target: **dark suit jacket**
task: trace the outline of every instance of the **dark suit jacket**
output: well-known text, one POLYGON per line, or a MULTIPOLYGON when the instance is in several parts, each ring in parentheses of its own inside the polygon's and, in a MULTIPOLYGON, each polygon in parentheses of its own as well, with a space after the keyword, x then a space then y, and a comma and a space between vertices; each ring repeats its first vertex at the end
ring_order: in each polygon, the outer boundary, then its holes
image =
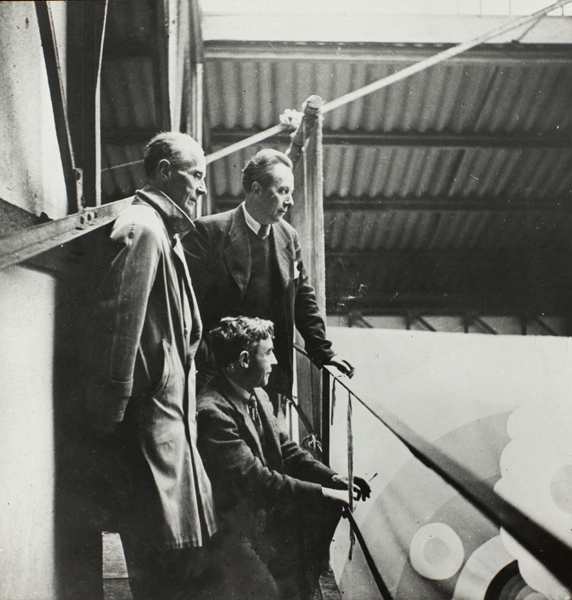
MULTIPOLYGON (((218 373, 206 385, 197 398, 198 447, 213 487, 214 499, 229 548, 233 548, 232 540, 237 540, 240 547, 248 539, 262 561, 266 563, 280 588, 301 590, 301 597, 311 597, 317 586, 318 575, 341 514, 341 506, 323 497, 320 486, 339 487, 332 482, 334 472, 301 448, 279 429, 266 393, 260 388, 255 389, 264 436, 261 443, 244 401, 224 375, 218 373)), ((220 564, 230 564, 234 560, 231 555, 222 560, 220 564)), ((230 554, 239 554, 235 548, 230 554)))
POLYGON ((218 373, 204 387, 197 400, 198 447, 213 487, 215 502, 221 511, 232 510, 243 500, 247 500, 255 511, 291 501, 311 502, 322 497, 321 485, 332 485, 332 477, 335 473, 289 439, 287 435, 279 429, 271 404, 264 390, 258 387, 255 391, 259 404, 259 411, 264 433, 263 448, 255 430, 243 400, 224 375, 218 373))
MULTIPOLYGON (((218 324, 221 317, 241 315, 240 303, 248 284, 251 272, 251 256, 248 229, 241 206, 233 210, 195 220, 195 229, 186 236, 183 241, 193 285, 199 306, 205 334, 218 324)), ((317 305, 314 289, 308 282, 308 277, 303 264, 298 234, 292 226, 282 220, 272 226, 270 241, 272 245, 273 264, 277 274, 276 282, 271 292, 275 308, 275 353, 280 367, 274 371, 284 374, 281 381, 273 377, 274 386, 280 393, 290 396, 292 391, 294 325, 305 340, 305 348, 313 362, 320 367, 334 355, 329 341, 325 337, 325 324, 317 305)), ((256 307, 249 307, 248 316, 257 316, 256 307)))

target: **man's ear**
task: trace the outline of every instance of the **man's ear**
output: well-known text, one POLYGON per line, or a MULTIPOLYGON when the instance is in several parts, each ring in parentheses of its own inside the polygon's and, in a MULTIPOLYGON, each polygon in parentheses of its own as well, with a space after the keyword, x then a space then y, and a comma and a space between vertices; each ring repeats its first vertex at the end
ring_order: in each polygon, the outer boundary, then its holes
POLYGON ((250 359, 249 353, 247 350, 243 350, 240 354, 238 359, 238 363, 240 364, 242 368, 246 369, 249 367, 250 359))
POLYGON ((251 192, 256 195, 259 196, 262 189, 262 188, 261 184, 257 181, 254 181, 251 187, 251 192))
POLYGON ((170 177, 171 173, 171 165, 168 159, 161 159, 157 166, 157 173, 159 177, 163 180, 167 181, 170 177))

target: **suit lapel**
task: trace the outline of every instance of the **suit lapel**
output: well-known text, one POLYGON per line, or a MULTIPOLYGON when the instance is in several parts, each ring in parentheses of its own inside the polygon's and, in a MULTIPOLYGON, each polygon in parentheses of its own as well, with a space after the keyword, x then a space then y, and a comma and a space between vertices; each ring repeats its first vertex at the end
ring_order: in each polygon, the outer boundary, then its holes
POLYGON ((290 240, 286 232, 286 230, 279 222, 272 225, 272 234, 271 239, 274 246, 274 255, 276 259, 278 267, 278 271, 280 276, 280 282, 283 289, 286 289, 291 277, 290 270, 290 266, 295 259, 290 250, 290 240))
POLYGON ((238 395, 236 391, 224 377, 222 381, 223 388, 224 387, 222 395, 235 409, 237 413, 237 417, 246 430, 249 436, 249 446, 254 447, 256 450, 257 455, 263 464, 266 464, 264 455, 258 434, 253 423, 243 399, 238 395))
POLYGON ((177 240, 173 248, 173 253, 175 257, 175 261, 178 261, 179 267, 179 272, 183 273, 184 284, 188 294, 191 312, 192 325, 191 332, 191 345, 200 339, 202 332, 202 324, 200 319, 198 306, 191 281, 190 275, 185 257, 184 252, 180 239, 177 240))
POLYGON ((251 274, 251 254, 247 226, 241 207, 239 206, 233 213, 229 236, 228 244, 225 250, 225 259, 228 268, 240 290, 241 298, 244 294, 251 274))
POLYGON ((260 390, 255 388, 254 392, 258 399, 259 412, 265 436, 265 453, 266 461, 269 467, 281 471, 282 469, 282 457, 280 441, 280 434, 277 423, 272 411, 272 407, 269 401, 264 402, 260 400, 260 390))

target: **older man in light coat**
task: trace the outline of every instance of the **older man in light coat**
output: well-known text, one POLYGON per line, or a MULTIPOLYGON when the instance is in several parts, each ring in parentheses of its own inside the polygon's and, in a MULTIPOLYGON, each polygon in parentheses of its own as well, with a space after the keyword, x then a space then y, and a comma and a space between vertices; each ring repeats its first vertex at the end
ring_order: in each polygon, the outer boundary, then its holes
POLYGON ((200 195, 206 193, 204 179, 206 167, 203 151, 194 139, 184 134, 172 132, 157 135, 146 147, 144 164, 149 184, 136 193, 131 204, 114 223, 102 249, 103 275, 98 296, 94 331, 93 374, 88 403, 94 426, 110 459, 101 463, 111 467, 103 473, 111 484, 109 494, 116 499, 117 523, 125 551, 134 599, 163 600, 192 596, 193 579, 199 574, 206 559, 200 549, 215 532, 211 488, 196 447, 194 355, 202 333, 201 323, 180 240, 194 226, 191 217, 194 204, 200 195))

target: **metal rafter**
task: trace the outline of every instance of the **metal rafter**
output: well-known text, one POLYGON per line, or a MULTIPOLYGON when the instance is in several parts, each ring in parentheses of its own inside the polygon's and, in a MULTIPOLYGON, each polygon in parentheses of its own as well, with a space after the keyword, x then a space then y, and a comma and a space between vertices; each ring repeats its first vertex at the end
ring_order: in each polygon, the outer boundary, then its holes
MULTIPOLYGON (((353 198, 341 198, 336 196, 324 197, 324 210, 329 213, 337 211, 374 211, 451 212, 482 212, 505 213, 532 213, 542 215, 561 215, 572 219, 572 197, 565 197, 548 201, 534 201, 512 198, 483 198, 478 200, 471 198, 429 198, 425 199, 413 197, 395 198, 387 197, 371 198, 367 197, 353 198)), ((215 205, 221 210, 235 207, 242 202, 243 196, 234 196, 226 195, 215 198, 215 205)))
MULTIPOLYGON (((524 133, 512 133, 492 134, 470 133, 414 132, 387 132, 349 131, 334 131, 326 129, 323 134, 323 144, 333 146, 369 146, 455 148, 543 148, 547 147, 562 148, 572 148, 572 136, 568 134, 549 135, 524 133)), ((260 130, 235 128, 231 129, 213 128, 211 132, 211 140, 213 145, 221 145, 234 144, 260 132, 260 130)), ((290 136, 283 133, 274 137, 275 142, 289 144, 290 136)), ((134 131, 133 135, 139 137, 138 133, 134 131)))
MULTIPOLYGON (((344 43, 302 43, 282 42, 206 41, 205 46, 205 62, 225 60, 234 61, 319 61, 348 62, 378 64, 399 64, 417 62, 433 55, 436 47, 448 48, 450 45, 428 44, 344 43)), ((449 58, 448 63, 464 64, 522 65, 524 61, 536 64, 572 64, 572 53, 569 46, 553 44, 540 46, 536 45, 492 44, 473 49, 460 56, 449 58)))

